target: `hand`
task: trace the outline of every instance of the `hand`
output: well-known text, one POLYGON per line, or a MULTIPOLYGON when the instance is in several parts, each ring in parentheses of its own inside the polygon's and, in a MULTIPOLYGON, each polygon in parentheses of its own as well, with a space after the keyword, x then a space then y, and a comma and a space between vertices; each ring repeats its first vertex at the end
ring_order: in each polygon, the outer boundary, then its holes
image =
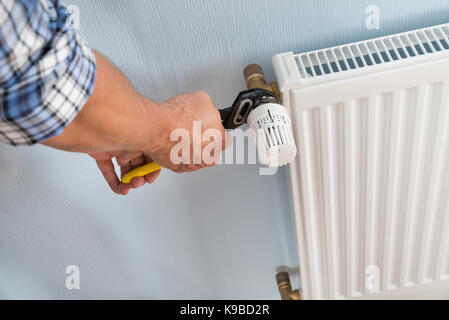
POLYGON ((213 166, 218 163, 220 153, 231 144, 232 141, 222 125, 219 112, 213 103, 209 95, 204 92, 196 92, 194 93, 177 96, 158 104, 160 112, 160 127, 149 131, 153 136, 151 144, 142 146, 142 150, 158 163, 164 167, 176 172, 187 172, 199 170, 200 168, 213 166), (172 148, 180 142, 178 141, 171 141, 170 138, 171 133, 182 128, 189 136, 189 141, 190 157, 180 164, 175 164, 171 156, 172 148), (194 121, 198 121, 201 123, 200 134, 195 136, 202 141, 196 141, 200 150, 193 151, 195 146, 193 128, 194 121), (203 141, 202 136, 206 130, 217 134, 207 141, 203 141), (205 153, 211 157, 203 157, 203 150, 205 153))
MULTIPOLYGON (((143 146, 138 148, 146 151, 116 151, 93 153, 89 153, 96 161, 97 165, 110 187, 115 193, 125 195, 133 188, 137 188, 147 183, 153 183, 160 174, 160 170, 142 177, 136 177, 128 184, 121 183, 115 171, 112 159, 115 157, 121 170, 121 177, 133 169, 150 162, 155 161, 164 167, 176 172, 187 172, 199 170, 200 168, 212 166, 217 163, 220 152, 232 142, 222 125, 219 113, 208 94, 201 92, 178 96, 159 104, 157 109, 158 125, 148 127, 150 136, 146 141, 151 141, 148 147, 143 146), (208 129, 214 129, 217 134, 217 140, 200 141, 201 155, 205 145, 214 144, 211 151, 212 161, 206 161, 202 157, 197 163, 193 163, 193 121, 201 121, 201 134, 208 129), (183 128, 190 135, 190 156, 189 163, 174 164, 170 158, 171 148, 179 142, 170 140, 171 131, 183 128), (215 153, 215 149, 220 151, 215 153)), ((151 113, 149 117, 155 118, 157 114, 151 113)))
POLYGON ((130 185, 121 184, 114 170, 112 160, 115 156, 121 168, 121 176, 135 167, 153 160, 163 166, 176 172, 194 171, 203 167, 215 165, 218 161, 221 152, 233 139, 227 139, 218 111, 207 93, 199 92, 178 96, 161 103, 152 102, 137 93, 131 84, 121 72, 101 54, 95 52, 97 65, 95 86, 91 96, 79 113, 61 134, 47 139, 40 143, 54 148, 67 151, 88 153, 97 160, 97 164, 111 188, 115 193, 126 194, 132 188, 155 180, 159 172, 132 181, 130 185), (188 140, 190 150, 189 159, 183 163, 177 164, 170 159, 171 148, 178 145, 178 141, 170 141, 171 132, 176 129, 184 129, 193 137, 193 121, 201 121, 200 135, 211 132, 207 129, 215 129, 211 139, 204 137, 210 141, 199 141, 199 148, 192 149, 196 144, 188 140), (213 161, 206 161, 203 150, 205 155, 209 154, 213 161))
POLYGON ((137 188, 142 186, 146 183, 152 184, 158 177, 161 170, 158 170, 143 177, 134 177, 128 185, 121 182, 116 173, 112 160, 115 156, 121 172, 120 177, 121 177, 133 169, 140 166, 153 161, 150 157, 140 152, 116 151, 111 152, 91 153, 90 156, 95 159, 98 167, 102 173, 111 190, 118 194, 125 195, 133 188, 137 188))

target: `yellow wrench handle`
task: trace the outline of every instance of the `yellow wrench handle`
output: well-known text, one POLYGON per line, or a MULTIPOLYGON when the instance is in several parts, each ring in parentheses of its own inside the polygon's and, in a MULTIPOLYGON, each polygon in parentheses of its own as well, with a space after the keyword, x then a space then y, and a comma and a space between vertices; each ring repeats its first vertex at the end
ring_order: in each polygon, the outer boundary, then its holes
POLYGON ((122 183, 129 184, 134 177, 139 177, 144 176, 158 170, 162 168, 162 166, 161 166, 155 162, 152 162, 136 168, 130 171, 122 177, 122 183))

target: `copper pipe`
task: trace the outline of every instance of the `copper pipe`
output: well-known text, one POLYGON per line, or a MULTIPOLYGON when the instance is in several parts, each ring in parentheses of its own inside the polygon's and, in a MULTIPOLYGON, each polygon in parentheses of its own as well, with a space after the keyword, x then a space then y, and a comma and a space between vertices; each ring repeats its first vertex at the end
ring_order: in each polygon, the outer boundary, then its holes
POLYGON ((276 279, 279 291, 281 296, 281 300, 301 300, 301 298, 300 293, 298 289, 294 290, 292 290, 292 289, 288 272, 278 272, 276 275, 276 279))
POLYGON ((276 82, 267 83, 264 76, 263 71, 260 65, 255 64, 251 64, 246 66, 243 72, 248 89, 259 88, 267 90, 271 92, 275 95, 277 99, 280 99, 280 94, 278 86, 276 82))

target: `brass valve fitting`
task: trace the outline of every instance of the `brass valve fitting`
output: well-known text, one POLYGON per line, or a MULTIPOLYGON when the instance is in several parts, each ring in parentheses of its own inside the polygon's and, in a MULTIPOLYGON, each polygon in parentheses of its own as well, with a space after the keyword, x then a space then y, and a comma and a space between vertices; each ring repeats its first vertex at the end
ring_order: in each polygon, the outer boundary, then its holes
POLYGON ((248 89, 258 88, 267 90, 273 93, 276 97, 276 98, 280 100, 280 94, 278 86, 276 82, 267 83, 264 76, 263 71, 260 65, 255 64, 251 64, 246 66, 243 72, 248 89))
POLYGON ((276 279, 279 291, 281 296, 281 300, 301 300, 301 298, 300 293, 298 289, 294 290, 292 290, 292 289, 288 272, 278 272, 276 275, 276 279))

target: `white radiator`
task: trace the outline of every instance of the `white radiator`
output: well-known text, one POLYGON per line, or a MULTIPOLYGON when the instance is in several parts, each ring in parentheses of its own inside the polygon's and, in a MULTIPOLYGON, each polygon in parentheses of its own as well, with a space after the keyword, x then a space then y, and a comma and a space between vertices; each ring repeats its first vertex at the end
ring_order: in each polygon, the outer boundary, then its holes
POLYGON ((284 103, 291 115, 298 152, 297 158, 290 166, 289 173, 298 240, 302 294, 305 299, 384 298, 449 298, 449 24, 384 37, 295 55, 291 52, 277 55, 272 60, 284 103))

